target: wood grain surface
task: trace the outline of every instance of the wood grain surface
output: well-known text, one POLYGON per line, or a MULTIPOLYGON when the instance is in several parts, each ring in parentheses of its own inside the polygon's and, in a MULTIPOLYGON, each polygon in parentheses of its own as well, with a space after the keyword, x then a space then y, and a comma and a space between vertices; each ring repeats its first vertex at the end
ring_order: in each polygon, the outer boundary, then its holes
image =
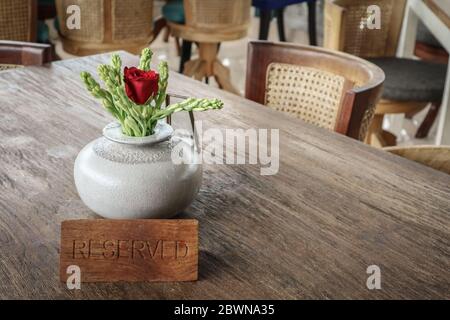
MULTIPOLYGON (((185 95, 221 98, 225 104, 223 111, 198 113, 195 118, 203 120, 203 128, 280 128, 280 161, 278 175, 262 176, 258 165, 205 165, 203 184, 195 202, 178 217, 199 219, 199 280, 195 282, 169 283, 101 283, 83 284, 81 290, 70 291, 59 280, 59 244, 61 222, 70 219, 99 218, 80 202, 73 180, 73 166, 76 155, 87 143, 101 135, 101 129, 112 119, 85 90, 79 78, 79 72, 83 70, 94 72, 98 64, 109 61, 108 54, 58 62, 46 67, 30 67, 0 73, 0 298, 183 299, 272 298, 276 299, 349 298, 450 298, 450 176, 419 164, 371 147, 344 136, 318 128, 255 103, 171 72, 170 91, 185 95), (381 268, 381 290, 368 290, 366 268, 374 264, 381 268)), ((122 52, 121 55, 128 65, 137 63, 137 58, 122 52)))
POLYGON ((68 267, 75 265, 80 268, 81 282, 149 281, 193 281, 198 279, 198 221, 191 219, 177 219, 167 220, 161 219, 133 220, 84 219, 82 220, 67 220, 62 222, 61 227, 60 276, 61 281, 66 282, 69 276, 68 267))

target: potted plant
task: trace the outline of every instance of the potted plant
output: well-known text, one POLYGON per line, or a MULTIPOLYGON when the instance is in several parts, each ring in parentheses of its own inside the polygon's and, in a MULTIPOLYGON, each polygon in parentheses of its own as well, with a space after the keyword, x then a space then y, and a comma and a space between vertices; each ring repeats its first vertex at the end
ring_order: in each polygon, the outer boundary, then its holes
POLYGON ((111 64, 98 66, 98 74, 105 85, 104 89, 88 72, 82 72, 81 77, 88 91, 95 97, 101 100, 103 107, 113 115, 117 121, 109 124, 103 129, 103 136, 91 142, 83 148, 76 158, 74 169, 74 179, 79 194, 84 203, 95 212, 103 217, 119 219, 140 218, 170 218, 189 205, 197 194, 201 184, 202 174, 202 165, 195 158, 199 156, 194 148, 182 148, 192 152, 186 157, 191 160, 181 164, 172 163, 171 153, 177 143, 193 145, 191 141, 173 136, 173 129, 164 119, 173 113, 181 111, 202 111, 222 108, 223 104, 219 99, 205 99, 189 98, 181 102, 166 106, 166 92, 169 74, 167 62, 163 61, 158 65, 158 71, 152 70, 150 66, 152 51, 147 48, 142 51, 139 67, 125 67, 122 71, 122 64, 119 55, 113 53, 111 64))

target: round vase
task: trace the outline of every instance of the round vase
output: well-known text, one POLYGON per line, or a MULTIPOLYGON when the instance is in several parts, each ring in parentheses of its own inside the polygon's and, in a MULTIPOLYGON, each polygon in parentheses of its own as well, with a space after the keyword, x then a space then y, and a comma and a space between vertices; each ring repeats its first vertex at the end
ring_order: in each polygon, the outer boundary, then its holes
POLYGON ((193 142, 191 138, 173 136, 173 130, 168 124, 160 122, 156 127, 154 135, 146 137, 129 137, 122 134, 120 124, 114 122, 103 129, 103 136, 91 142, 82 149, 75 160, 74 171, 74 179, 77 190, 83 202, 92 210, 104 218, 114 219, 170 218, 184 209, 192 202, 199 191, 202 179, 202 166, 196 161, 198 154, 193 147, 193 142), (171 153, 175 149, 183 148, 183 153, 190 149, 182 158, 191 160, 180 164, 175 164, 172 160, 171 153))

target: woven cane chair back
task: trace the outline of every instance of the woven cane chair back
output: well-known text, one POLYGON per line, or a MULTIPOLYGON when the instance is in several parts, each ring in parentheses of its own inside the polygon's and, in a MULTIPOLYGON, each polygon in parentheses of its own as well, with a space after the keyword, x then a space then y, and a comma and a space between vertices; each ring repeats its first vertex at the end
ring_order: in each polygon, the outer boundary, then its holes
POLYGON ((36 0, 0 0, 0 40, 23 41, 35 41, 37 25, 37 4, 36 0))
POLYGON ((73 54, 78 55, 85 55, 117 50, 126 50, 136 54, 151 41, 153 36, 153 0, 56 0, 58 15, 61 22, 60 26, 64 49, 73 54), (68 7, 72 5, 76 5, 80 7, 81 29, 70 29, 65 21, 70 17, 66 12, 68 7))
POLYGON ((21 65, 9 64, 0 64, 0 72, 4 71, 18 68, 22 67, 21 65))
POLYGON ((324 47, 331 49, 343 51, 361 57, 378 57, 395 56, 405 7, 405 0, 327 0, 325 5, 324 34, 324 47), (378 20, 380 24, 380 29, 375 25, 378 20))
POLYGON ((327 129, 334 130, 338 118, 338 114, 341 103, 345 81, 344 77, 325 71, 319 69, 289 64, 279 63, 271 63, 267 70, 265 105, 279 111, 286 112, 299 118, 307 122, 327 129))
POLYGON ((246 85, 246 97, 278 111, 284 112, 317 126, 344 134, 359 140, 363 140, 374 114, 374 110, 381 91, 381 86, 384 80, 384 73, 380 68, 362 59, 350 55, 321 48, 280 43, 272 43, 264 41, 255 41, 249 43, 246 85))

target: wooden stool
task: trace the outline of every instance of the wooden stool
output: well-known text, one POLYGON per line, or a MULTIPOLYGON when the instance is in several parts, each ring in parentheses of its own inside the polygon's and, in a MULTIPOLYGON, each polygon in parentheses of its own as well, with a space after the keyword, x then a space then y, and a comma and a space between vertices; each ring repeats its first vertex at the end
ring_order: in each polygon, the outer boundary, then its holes
MULTIPOLYGON (((382 126, 385 114, 405 114, 405 116, 410 118, 425 108, 429 104, 422 102, 404 102, 385 100, 381 100, 377 106, 373 120, 369 128, 365 141, 368 144, 377 147, 395 146, 397 137, 389 131, 383 130, 382 126)), ((428 132, 434 120, 435 116, 434 115, 431 122, 424 120, 418 130, 416 136, 422 131, 428 132)), ((430 111, 435 110, 436 114, 437 114, 439 104, 432 104, 430 111)))
POLYGON ((217 82, 220 88, 239 95, 239 91, 231 84, 230 77, 230 70, 222 64, 217 58, 218 44, 214 43, 199 43, 199 58, 194 60, 188 61, 185 65, 184 74, 190 77, 194 77, 195 79, 200 80, 213 76, 217 82))
POLYGON ((221 42, 234 40, 242 38, 246 36, 248 27, 250 20, 250 0, 231 0, 227 1, 217 0, 201 1, 203 0, 184 0, 184 7, 186 20, 186 24, 180 24, 168 22, 172 35, 186 41, 198 43, 199 51, 199 58, 188 61, 184 64, 184 69, 183 73, 198 80, 207 79, 213 75, 220 88, 239 95, 239 91, 231 85, 229 69, 220 62, 217 58, 218 49, 221 42))

